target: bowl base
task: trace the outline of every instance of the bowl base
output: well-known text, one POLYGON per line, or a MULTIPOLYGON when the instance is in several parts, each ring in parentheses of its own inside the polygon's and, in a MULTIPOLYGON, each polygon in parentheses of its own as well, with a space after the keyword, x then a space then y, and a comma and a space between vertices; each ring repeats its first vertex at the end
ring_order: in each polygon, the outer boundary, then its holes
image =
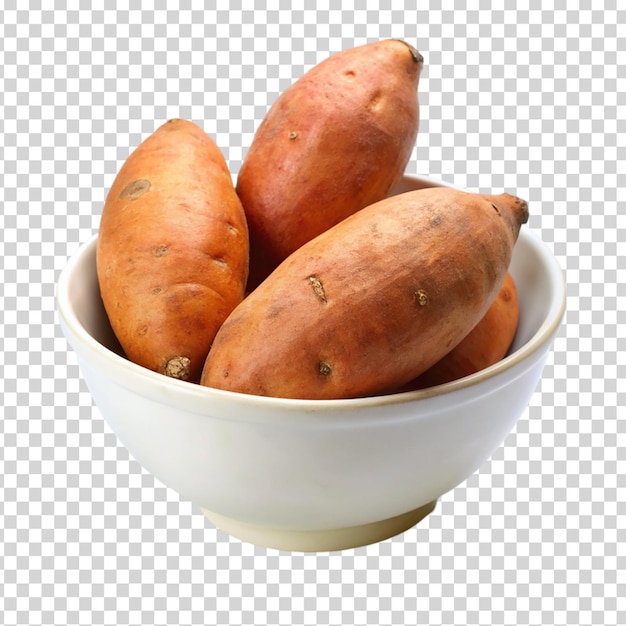
POLYGON ((322 552, 343 550, 373 544, 390 538, 404 532, 418 523, 434 510, 437 499, 418 508, 403 514, 377 522, 358 526, 316 531, 307 531, 280 529, 251 525, 202 508, 202 512, 215 527, 240 540, 260 546, 284 551, 307 552, 322 552))

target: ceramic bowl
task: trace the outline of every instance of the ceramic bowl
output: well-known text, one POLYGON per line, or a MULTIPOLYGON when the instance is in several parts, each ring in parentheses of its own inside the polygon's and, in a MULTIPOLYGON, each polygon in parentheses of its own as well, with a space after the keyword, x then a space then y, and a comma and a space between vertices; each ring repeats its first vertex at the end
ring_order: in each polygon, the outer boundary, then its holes
MULTIPOLYGON (((497 364, 465 378, 425 390, 360 399, 314 401, 268 398, 216 390, 165 377, 127 361, 116 341, 101 302, 96 275, 96 237, 82 245, 63 269, 57 287, 57 305, 61 327, 77 358, 82 375, 102 415, 123 444, 144 468, 186 500, 194 502, 215 526, 244 541, 271 548, 300 551, 338 550, 378 542, 409 529, 432 511, 438 498, 469 478, 502 443, 526 409, 535 390, 565 311, 565 287, 562 271, 548 247, 524 225, 516 245, 510 269, 517 286, 520 305, 519 329, 509 355, 497 364)), ((394 192, 443 184, 437 180, 406 176, 394 192)))

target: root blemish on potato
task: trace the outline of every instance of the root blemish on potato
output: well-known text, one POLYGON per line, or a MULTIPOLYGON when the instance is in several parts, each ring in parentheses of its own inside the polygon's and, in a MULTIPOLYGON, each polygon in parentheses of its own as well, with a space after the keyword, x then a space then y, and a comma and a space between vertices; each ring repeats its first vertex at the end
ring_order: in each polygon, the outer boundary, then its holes
POLYGON ((161 257, 167 255, 169 252, 169 247, 163 244, 158 246, 153 249, 153 255, 156 257, 161 257))
POLYGON ((191 362, 189 358, 185 356, 176 356, 168 361, 165 365, 163 373, 167 376, 181 380, 189 380, 190 366, 191 362))
POLYGON ((295 131, 293 131, 289 133, 289 138, 290 140, 294 140, 298 137, 298 133, 295 131))
POLYGON ((414 298, 417 303, 420 307, 427 306, 429 302, 429 299, 427 294, 424 290, 420 289, 414 293, 414 298))
POLYGON ((151 187, 151 182, 147 179, 137 179, 130 183, 125 187, 121 190, 119 197, 121 199, 127 198, 131 200, 135 200, 147 192, 151 187))
POLYGON ((319 279, 313 275, 308 278, 311 285, 313 291, 317 298, 324 303, 327 303, 327 299, 323 285, 319 279))
POLYGON ((376 111, 383 103, 383 98, 380 91, 373 95, 367 105, 367 109, 371 111, 376 111))
POLYGON ((329 376, 332 372, 332 366, 328 363, 324 361, 320 361, 318 364, 318 369, 319 373, 323 376, 329 376))

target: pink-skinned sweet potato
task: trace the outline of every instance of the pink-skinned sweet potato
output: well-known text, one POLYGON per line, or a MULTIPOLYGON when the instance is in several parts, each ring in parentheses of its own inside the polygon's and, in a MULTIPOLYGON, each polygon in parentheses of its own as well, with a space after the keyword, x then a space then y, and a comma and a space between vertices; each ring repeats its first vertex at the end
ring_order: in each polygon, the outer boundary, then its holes
POLYGON ((483 195, 443 188, 432 188, 395 195, 362 209, 296 250, 231 313, 217 334, 203 370, 201 385, 250 394, 290 398, 331 399, 373 395, 393 390, 419 376, 457 345, 486 313, 506 274, 521 224, 528 220, 527 202, 509 194, 483 195))
POLYGON ((424 59, 415 48, 402 41, 390 39, 359 46, 331 55, 308 71, 281 94, 271 107, 257 130, 238 174, 236 188, 245 210, 250 230, 250 290, 260 283, 281 261, 303 244, 358 210, 385 197, 388 191, 403 174, 415 144, 419 121, 417 87, 424 59))
POLYGON ((249 243, 245 216, 224 157, 215 142, 200 128, 190 121, 175 119, 166 122, 136 148, 121 167, 109 191, 102 214, 97 247, 97 270, 102 299, 113 330, 129 359, 152 370, 180 379, 198 382, 207 353, 218 328, 244 296, 249 262, 249 243))

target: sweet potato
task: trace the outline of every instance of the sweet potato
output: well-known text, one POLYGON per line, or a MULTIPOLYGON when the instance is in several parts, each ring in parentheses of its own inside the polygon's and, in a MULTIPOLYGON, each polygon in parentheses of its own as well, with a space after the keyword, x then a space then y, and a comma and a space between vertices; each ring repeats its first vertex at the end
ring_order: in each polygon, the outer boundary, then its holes
POLYGON ((97 246, 97 272, 103 302, 113 329, 128 358, 134 362, 172 377, 198 382, 207 353, 218 328, 244 295, 249 259, 249 246, 245 216, 224 157, 212 138, 191 121, 174 119, 165 123, 135 149, 120 169, 107 196, 102 215, 97 246))
POLYGON ((457 345, 482 318, 495 296, 507 272, 520 225, 529 219, 527 202, 510 195, 482 195, 445 188, 432 188, 396 195, 362 209, 296 250, 233 311, 217 334, 203 370, 201 385, 258 395, 315 399, 357 397, 391 390, 417 377, 457 345))
POLYGON ((383 40, 338 52, 317 64, 282 93, 274 103, 258 128, 238 174, 236 188, 245 209, 250 231, 250 268, 249 289, 254 288, 285 258, 303 244, 356 211, 385 197, 388 191, 404 172, 416 140, 419 118, 417 87, 423 61, 421 54, 407 43, 397 40, 383 40))
POLYGON ((472 374, 493 365, 505 357, 513 341, 519 320, 519 305, 516 286, 512 276, 508 271, 495 299, 483 317, 464 339, 438 362, 398 391, 417 390, 449 382, 472 374))

